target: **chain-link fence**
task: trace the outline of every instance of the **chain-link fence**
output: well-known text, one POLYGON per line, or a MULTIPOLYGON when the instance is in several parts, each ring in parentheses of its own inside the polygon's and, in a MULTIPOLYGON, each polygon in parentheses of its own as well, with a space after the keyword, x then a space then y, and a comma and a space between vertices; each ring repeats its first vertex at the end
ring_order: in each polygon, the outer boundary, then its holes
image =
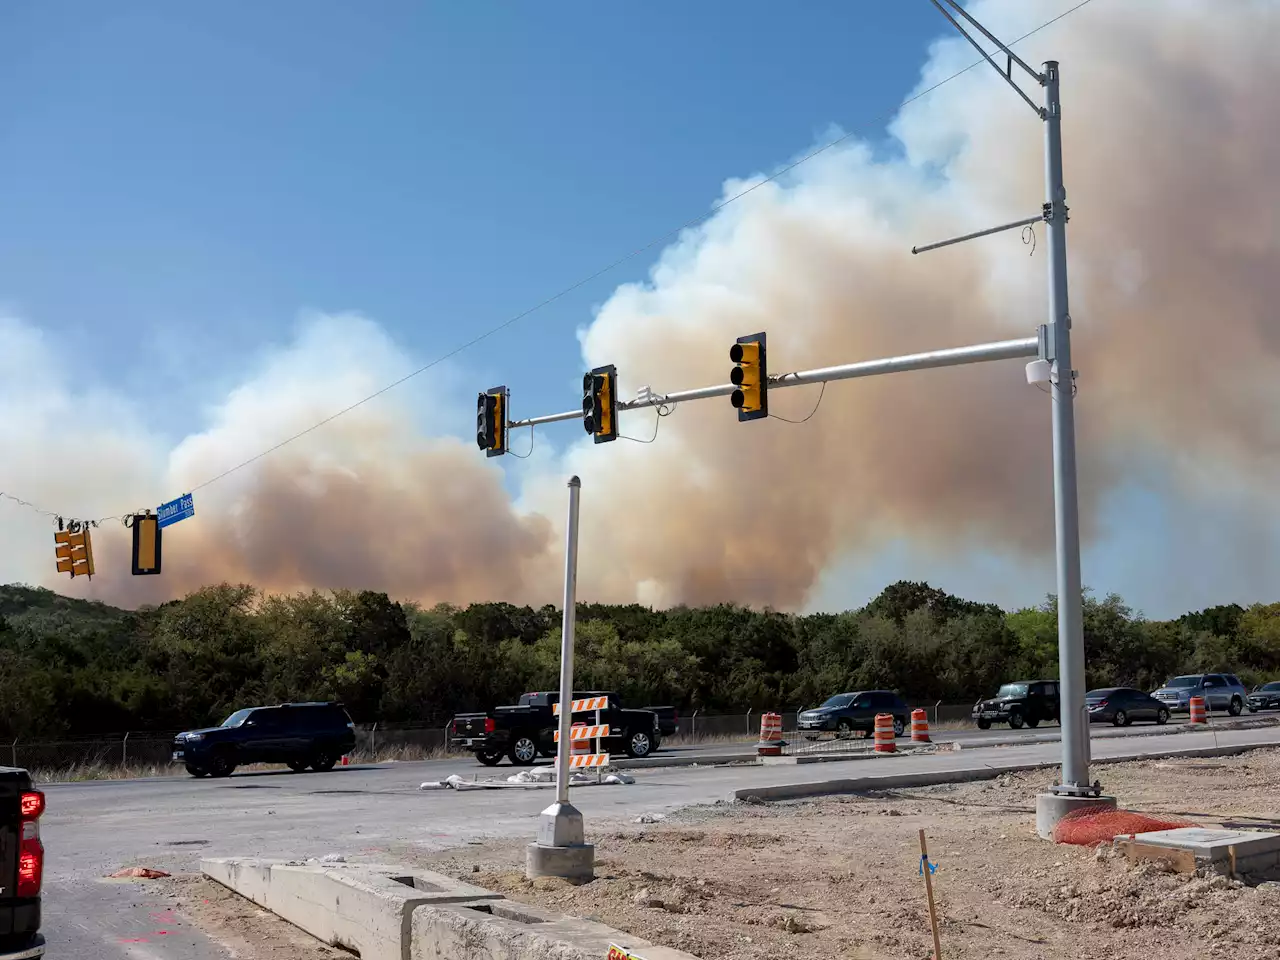
MULTIPOLYGON (((95 738, 56 740, 26 740, 19 738, 0 745, 0 763, 51 772, 92 768, 127 770, 131 768, 163 768, 171 766, 174 731, 146 731, 103 735, 95 738)), ((356 745, 350 756, 356 761, 416 760, 442 756, 448 752, 449 728, 419 723, 377 722, 356 725, 356 745)), ((754 742, 759 736, 762 711, 750 710, 732 714, 693 712, 679 716, 677 733, 664 739, 666 745, 724 742, 754 742)), ((925 706, 932 727, 969 720, 969 705, 935 704, 925 706)), ((807 742, 797 731, 798 710, 780 711, 785 739, 798 744, 807 742)), ((862 743, 857 735, 840 741, 852 748, 862 743)))

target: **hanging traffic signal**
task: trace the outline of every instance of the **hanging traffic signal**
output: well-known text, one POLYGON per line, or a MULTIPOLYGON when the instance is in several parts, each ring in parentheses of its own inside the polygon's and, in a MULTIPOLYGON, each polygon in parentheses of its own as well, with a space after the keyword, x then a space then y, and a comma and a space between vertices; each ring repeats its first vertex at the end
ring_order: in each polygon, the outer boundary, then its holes
POLYGON ((583 376, 583 426, 587 433, 593 435, 595 443, 608 442, 617 439, 617 408, 616 367, 611 364, 594 369, 583 376))
POLYGON ((767 393, 766 334, 762 332, 739 338, 731 348, 729 354, 731 360, 735 365, 730 374, 731 381, 736 388, 730 396, 732 406, 738 409, 739 422, 768 417, 767 393))
POLYGON ((132 519, 133 544, 132 549, 132 575, 157 575, 161 573, 161 559, 162 529, 159 525, 159 516, 148 513, 144 515, 135 515, 132 519))
POLYGON ((507 402, 509 395, 506 386, 498 386, 478 395, 477 408, 477 445, 489 457, 504 455, 507 451, 507 402))
POLYGON ((88 526, 73 523, 74 530, 60 530, 55 533, 55 551, 57 572, 70 574, 73 579, 77 576, 86 575, 91 578, 95 571, 93 559, 90 530, 88 526))

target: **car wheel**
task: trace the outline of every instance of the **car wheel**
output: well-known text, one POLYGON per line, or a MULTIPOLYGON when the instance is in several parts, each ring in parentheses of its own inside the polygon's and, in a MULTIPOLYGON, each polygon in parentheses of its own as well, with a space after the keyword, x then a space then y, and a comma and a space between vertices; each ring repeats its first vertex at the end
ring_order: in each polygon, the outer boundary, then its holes
POLYGON ((985 718, 977 719, 977 725, 980 730, 988 730, 991 728, 992 724, 990 720, 985 718))
POLYGON ((1243 702, 1239 696, 1233 696, 1229 705, 1228 711, 1231 716, 1239 716, 1243 711, 1243 702))
POLYGON ((508 756, 514 766, 529 766, 535 762, 538 752, 537 744, 530 736, 520 735, 513 741, 508 752, 508 756))
POLYGON ((1167 723, 1170 717, 1170 714, 1167 708, 1161 707, 1158 711, 1156 717, 1156 723, 1159 725, 1163 725, 1167 723))
POLYGON ((632 734, 627 743, 626 752, 629 757, 636 758, 642 758, 648 756, 653 749, 652 740, 650 734, 644 731, 637 731, 632 734))
POLYGON ((287 766, 295 773, 302 773, 308 768, 308 761, 304 760, 293 760, 287 762, 287 766))
POLYGON ((1026 724, 1028 727, 1033 729, 1038 727, 1040 720, 1038 717, 1030 717, 1026 719, 1026 724))
POLYGON ((838 721, 836 731, 837 737, 846 738, 852 734, 853 730, 853 726, 851 721, 847 719, 842 719, 838 721))
POLYGON ((229 750, 220 750, 214 754, 211 760, 208 773, 214 777, 222 778, 231 776, 237 766, 233 753, 229 750))
POLYGON ((1019 710, 1015 709, 1010 712, 1009 719, 1009 724, 1012 729, 1021 729, 1024 725, 1025 720, 1023 713, 1019 710))
POLYGON ((480 763, 487 766, 496 766, 501 760, 504 754, 500 751, 478 751, 475 755, 480 763))
POLYGON ((339 758, 336 752, 330 748, 323 748, 314 754, 309 763, 312 769, 318 772, 326 772, 333 769, 339 758))
POLYGON ((1129 719, 1126 711, 1121 709, 1116 711, 1112 718, 1113 725, 1118 727, 1128 725, 1129 719))
POLYGON ((187 771, 192 777, 201 778, 208 776, 208 772, 202 768, 189 764, 185 766, 187 771))
POLYGON ((899 738, 903 736, 905 731, 905 723, 903 719, 896 716, 893 721, 894 738, 899 738))

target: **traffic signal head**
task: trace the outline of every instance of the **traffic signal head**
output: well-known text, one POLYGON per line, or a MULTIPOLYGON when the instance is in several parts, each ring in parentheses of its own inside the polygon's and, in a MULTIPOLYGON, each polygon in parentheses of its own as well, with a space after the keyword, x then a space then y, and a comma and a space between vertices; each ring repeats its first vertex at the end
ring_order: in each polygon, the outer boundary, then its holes
POLYGON ((133 543, 132 550, 132 575, 157 575, 161 573, 161 557, 162 529, 159 525, 159 518, 155 514, 134 515, 132 522, 133 543))
POLYGON ((73 578, 82 575, 92 576, 95 571, 93 559, 90 529, 87 525, 81 527, 75 532, 60 530, 54 533, 55 541, 56 568, 58 573, 68 573, 73 578))
POLYGON ((490 457, 506 454, 507 444, 507 402, 509 395, 506 386, 498 386, 478 395, 477 408, 477 446, 490 457))
POLYGON ((617 438, 617 405, 616 366, 606 365, 595 369, 583 376, 583 426, 587 433, 593 435, 595 443, 608 442, 617 438))
POLYGON ((731 371, 730 379, 735 388, 730 397, 732 406, 737 408, 739 421, 753 420, 768 416, 767 393, 766 334, 761 333, 739 338, 731 348, 729 354, 731 360, 735 365, 731 371))

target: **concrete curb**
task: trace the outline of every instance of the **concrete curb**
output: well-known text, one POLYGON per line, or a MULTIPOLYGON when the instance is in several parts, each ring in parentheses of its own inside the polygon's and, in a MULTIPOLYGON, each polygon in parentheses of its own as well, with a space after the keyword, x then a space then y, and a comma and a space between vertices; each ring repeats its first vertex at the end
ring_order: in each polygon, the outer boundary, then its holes
MULTIPOLYGON (((633 769, 724 765, 734 763, 757 763, 762 759, 771 764, 834 762, 882 757, 869 746, 862 750, 846 753, 793 754, 778 758, 760 758, 755 750, 720 754, 710 754, 687 757, 665 757, 653 756, 641 759, 624 759, 611 762, 612 766, 633 769)), ((1192 727, 1185 724, 1130 731, 1122 735, 1094 737, 1094 741, 1122 740, 1134 737, 1160 736, 1258 729, 1280 726, 1280 715, 1275 716, 1229 719, 1192 727)), ((915 745, 908 741, 897 745, 897 753, 929 752, 930 748, 943 752, 951 750, 972 750, 1059 742, 1062 736, 1056 732, 1019 737, 995 737, 978 741, 960 741, 949 739, 945 732, 939 733, 930 744, 915 745)))
MULTIPOLYGON (((1044 761, 967 769, 906 774, 894 774, 794 784, 754 787, 737 790, 725 799, 731 802, 749 802, 791 800, 826 796, 984 780, 1008 774, 1055 768, 1059 764, 1044 761)), ((1269 741, 1216 747, 1176 749, 1147 754, 1091 759, 1091 765, 1097 765, 1164 759, 1234 756, 1258 749, 1275 749, 1279 744, 1269 741)))
POLYGON ((208 877, 284 919, 328 945, 354 952, 363 960, 441 960, 482 956, 489 960, 602 960, 612 944, 641 953, 646 960, 699 960, 688 953, 656 945, 598 923, 555 914, 508 900, 503 896, 428 870, 381 864, 332 864, 316 861, 290 861, 253 858, 202 858, 201 871, 208 877))

